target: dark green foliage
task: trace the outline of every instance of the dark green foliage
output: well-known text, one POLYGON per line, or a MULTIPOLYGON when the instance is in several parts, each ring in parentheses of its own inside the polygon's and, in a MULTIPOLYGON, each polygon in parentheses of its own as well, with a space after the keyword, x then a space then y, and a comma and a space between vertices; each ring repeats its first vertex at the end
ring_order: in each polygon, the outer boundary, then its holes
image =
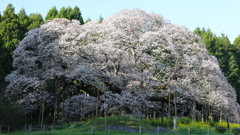
POLYGON ((44 22, 42 15, 37 13, 38 14, 33 13, 29 15, 29 19, 30 23, 28 27, 26 28, 29 30, 36 28, 43 24, 44 22))
POLYGON ((19 41, 20 41, 21 34, 20 27, 21 29, 20 24, 17 15, 13 12, 15 12, 15 10, 12 4, 8 4, 7 8, 4 10, 1 23, 0 24, 0 36, 3 42, 3 47, 9 50, 14 50, 17 46, 19 41))
POLYGON ((181 117, 178 121, 182 124, 183 124, 187 125, 191 123, 192 120, 190 118, 186 117, 181 117))
POLYGON ((56 16, 56 18, 67 18, 67 12, 65 8, 66 7, 62 7, 59 12, 56 16))
POLYGON ((11 101, 4 97, 0 95, 0 117, 1 115, 0 120, 0 125, 4 126, 9 125, 15 126, 20 125, 24 123, 26 119, 25 114, 21 107, 18 103, 11 101))
POLYGON ((65 18, 70 20, 74 19, 79 20, 80 23, 83 24, 84 24, 83 18, 82 18, 80 9, 76 6, 75 6, 73 10, 71 7, 64 8, 66 7, 62 7, 59 12, 56 16, 55 18, 65 18))
POLYGON ((215 127, 217 126, 217 123, 215 122, 209 122, 209 126, 214 128, 215 127))
POLYGON ((81 13, 80 9, 79 9, 76 5, 72 11, 71 10, 70 16, 71 14, 70 19, 73 19, 80 20, 78 21, 82 24, 84 24, 84 23, 81 13))
POLYGON ((155 119, 149 119, 147 122, 152 125, 155 126, 167 127, 168 124, 169 124, 170 127, 173 127, 173 119, 170 119, 169 123, 168 123, 168 119, 164 118, 164 119, 163 123, 161 120, 157 119, 153 120, 155 119))
POLYGON ((45 18, 45 21, 49 20, 53 20, 55 17, 56 19, 56 17, 58 13, 58 11, 56 7, 54 6, 53 8, 49 10, 45 18))
POLYGON ((225 133, 227 129, 226 128, 221 126, 217 126, 216 128, 215 126, 215 130, 220 133, 225 133))
POLYGON ((26 36, 25 35, 28 31, 27 26, 28 28, 29 22, 29 18, 26 13, 25 9, 21 9, 17 16, 18 16, 19 21, 20 25, 20 39, 22 39, 26 36))
MULTIPOLYGON (((6 75, 10 73, 13 69, 12 64, 13 58, 12 60, 13 49, 14 51, 18 44, 18 43, 21 39, 22 36, 20 35, 24 32, 21 32, 22 28, 17 15, 13 12, 16 12, 13 10, 15 10, 12 4, 8 4, 8 5, 4 11, 2 17, 1 15, 0 28, 0 82, 1 90, 2 92, 5 88, 6 84, 4 79, 6 75)), ((23 9, 22 12, 24 12, 23 9)))
POLYGON ((233 127, 235 128, 232 129, 232 133, 235 135, 240 135, 240 128, 233 127))
POLYGON ((236 91, 237 95, 237 101, 240 102, 240 72, 239 68, 240 64, 240 58, 239 60, 240 54, 239 42, 240 38, 236 38, 235 42, 234 40, 234 45, 231 44, 227 36, 223 34, 222 33, 220 37, 218 37, 212 33, 210 29, 206 30, 204 29, 196 28, 194 31, 194 33, 201 37, 206 47, 210 54, 215 55, 213 56, 217 57, 221 69, 223 70, 224 74, 229 82, 233 87, 236 91))

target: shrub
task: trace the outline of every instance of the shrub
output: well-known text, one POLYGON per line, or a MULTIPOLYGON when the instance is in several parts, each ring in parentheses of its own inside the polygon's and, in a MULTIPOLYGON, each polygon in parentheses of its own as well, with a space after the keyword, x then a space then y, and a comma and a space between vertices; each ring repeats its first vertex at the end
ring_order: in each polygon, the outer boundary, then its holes
POLYGON ((180 123, 183 124, 187 125, 191 123, 191 119, 187 117, 181 117, 179 120, 180 123))
MULTIPOLYGON (((147 122, 152 125, 155 126, 167 127, 168 123, 168 119, 166 118, 165 117, 162 124, 161 120, 156 120, 158 119, 154 120, 155 119, 149 119, 147 122)), ((173 127, 173 121, 174 120, 170 119, 169 124, 170 127, 173 127)))
POLYGON ((216 122, 211 122, 210 121, 209 126, 214 128, 215 126, 216 128, 217 124, 216 122))
POLYGON ((233 127, 235 128, 232 129, 232 133, 234 133, 234 135, 240 135, 240 128, 233 127))
POLYGON ((215 126, 216 131, 220 133, 225 133, 226 132, 226 128, 221 126, 217 126, 216 128, 215 126))

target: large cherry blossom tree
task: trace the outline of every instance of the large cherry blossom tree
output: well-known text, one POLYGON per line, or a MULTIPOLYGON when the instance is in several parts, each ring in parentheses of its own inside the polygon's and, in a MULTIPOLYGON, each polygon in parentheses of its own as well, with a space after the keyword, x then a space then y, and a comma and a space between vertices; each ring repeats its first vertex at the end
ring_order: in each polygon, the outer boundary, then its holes
POLYGON ((183 26, 177 26, 172 24, 160 15, 155 13, 147 13, 139 9, 132 10, 123 10, 110 16, 101 23, 95 21, 91 21, 81 26, 78 20, 57 19, 47 22, 40 27, 29 31, 14 52, 14 61, 13 66, 17 69, 5 78, 9 83, 5 95, 20 102, 30 112, 36 110, 43 101, 48 106, 53 106, 57 99, 62 97, 61 102, 67 99, 69 103, 71 95, 74 101, 78 99, 74 95, 80 94, 79 89, 98 99, 105 102, 104 108, 111 110, 118 110, 122 107, 127 107, 135 114, 141 115, 141 106, 147 106, 153 108, 152 101, 165 97, 168 93, 177 95, 185 99, 198 102, 200 104, 210 104, 214 109, 222 108, 235 118, 239 118, 239 106, 236 101, 236 95, 235 91, 227 81, 219 67, 218 61, 214 56, 210 56, 200 38, 183 26), (56 89, 49 90, 45 88, 52 80, 56 85, 56 89), (63 94, 68 92, 68 98, 63 94))

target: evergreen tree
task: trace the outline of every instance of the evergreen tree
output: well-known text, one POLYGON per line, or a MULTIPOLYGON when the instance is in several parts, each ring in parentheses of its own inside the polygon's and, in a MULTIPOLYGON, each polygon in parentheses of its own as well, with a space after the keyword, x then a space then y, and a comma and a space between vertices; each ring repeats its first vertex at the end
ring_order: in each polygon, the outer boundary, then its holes
POLYGON ((4 79, 6 75, 10 73, 13 69, 12 64, 13 59, 12 58, 12 53, 18 45, 18 44, 21 39, 21 26, 19 22, 18 16, 15 14, 15 10, 12 4, 8 4, 8 5, 4 11, 2 17, 1 15, 0 28, 0 79, 1 91, 4 91, 5 87, 5 81, 4 79))
MULTIPOLYGON (((7 126, 5 125, 14 126, 20 125, 25 122, 26 122, 26 118, 25 113, 21 106, 17 103, 13 101, 11 101, 8 99, 1 95, 0 96, 0 111, 1 109, 0 114, 0 125, 2 125, 7 126)), ((5 131, 3 132, 6 132, 6 128, 5 131)))
POLYGON ((203 41, 206 46, 206 47, 209 52, 209 54, 210 54, 214 55, 216 51, 216 46, 215 44, 217 39, 216 35, 213 34, 210 29, 206 30, 204 29, 206 28, 201 29, 197 27, 194 31, 194 33, 201 37, 203 41))
POLYGON ((78 21, 82 24, 84 24, 84 23, 81 13, 80 9, 79 9, 76 5, 72 11, 71 10, 70 17, 71 15, 70 19, 73 19, 80 20, 78 21))
POLYGON ((237 46, 239 49, 240 45, 240 35, 236 38, 235 39, 233 45, 237 46))
POLYGON ((66 14, 66 19, 67 19, 71 20, 72 18, 71 11, 72 13, 72 8, 71 7, 67 7, 65 10, 66 14))
POLYGON ((58 11, 56 7, 54 6, 53 8, 49 10, 45 18, 46 22, 48 20, 53 20, 55 17, 56 19, 56 17, 58 13, 58 11))
POLYGON ((223 34, 219 37, 212 33, 210 29, 206 30, 204 29, 196 28, 194 31, 194 33, 201 37, 206 47, 210 54, 214 55, 217 58, 221 68, 223 71, 228 80, 236 91, 237 95, 237 99, 239 103, 240 101, 240 75, 240 69, 239 71, 240 63, 240 59, 238 59, 240 56, 240 51, 238 46, 240 38, 236 38, 234 42, 234 45, 231 44, 229 38, 225 35, 223 34))
POLYGON ((104 20, 101 14, 98 21, 100 23, 102 23, 103 19, 104 20))
POLYGON ((20 31, 21 35, 20 33, 20 39, 23 39, 25 37, 25 33, 29 30, 27 28, 29 24, 29 18, 26 13, 25 9, 21 9, 17 16, 18 16, 20 25, 20 31))
POLYGON ((37 27, 38 27, 44 23, 44 21, 42 15, 38 13, 34 14, 36 13, 33 13, 29 15, 29 17, 30 25, 26 28, 29 30, 33 29, 37 27))
POLYGON ((59 12, 56 16, 56 18, 67 18, 67 13, 65 7, 62 7, 59 12))
POLYGON ((20 33, 21 35, 20 28, 20 24, 18 18, 18 17, 15 13, 14 14, 15 10, 12 4, 8 4, 8 5, 4 12, 3 13, 2 20, 0 26, 0 35, 4 44, 2 45, 6 48, 10 50, 14 50, 17 46, 19 41, 20 41, 20 33))

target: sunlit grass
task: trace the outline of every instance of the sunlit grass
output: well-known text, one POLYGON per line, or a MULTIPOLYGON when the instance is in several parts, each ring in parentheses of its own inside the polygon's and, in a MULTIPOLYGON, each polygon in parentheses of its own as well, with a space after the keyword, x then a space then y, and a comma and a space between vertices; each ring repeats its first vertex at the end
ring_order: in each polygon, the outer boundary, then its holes
MULTIPOLYGON (((104 117, 100 117, 96 119, 94 118, 88 121, 82 122, 74 122, 66 124, 60 125, 56 125, 53 131, 51 131, 48 129, 45 130, 44 135, 90 135, 91 130, 92 130, 94 135, 126 135, 124 134, 138 135, 139 133, 139 128, 141 124, 142 130, 142 135, 155 135, 157 134, 156 129, 157 126, 164 127, 163 129, 166 128, 168 121, 165 117, 162 124, 161 119, 157 119, 155 120, 151 119, 147 121, 143 119, 141 119, 137 117, 111 116, 112 117, 107 117, 106 120, 107 129, 105 131, 105 119, 104 117), (152 133, 147 133, 147 131, 152 131, 152 133), (111 127, 111 129, 110 130, 107 128, 111 127)), ((211 135, 216 134, 220 134, 215 131, 215 127, 217 126, 221 126, 227 128, 227 122, 224 121, 220 123, 216 122, 203 122, 199 121, 195 122, 192 121, 188 124, 183 124, 179 122, 178 123, 178 129, 171 131, 170 130, 168 134, 166 129, 164 132, 160 132, 161 135, 185 134, 188 134, 189 129, 192 135, 197 134, 207 134, 209 133, 211 135)), ((12 133, 2 133, 2 135, 28 135, 28 132, 14 132, 12 133)), ((240 124, 233 123, 229 123, 229 125, 231 129, 235 127, 236 127, 240 128, 240 124)), ((36 135, 43 135, 43 132, 39 131, 33 131, 29 134, 36 135)), ((223 134, 222 135, 226 134, 231 135, 231 130, 223 134)), ((172 120, 170 120, 170 128, 172 128, 173 124, 172 125, 172 120)))

